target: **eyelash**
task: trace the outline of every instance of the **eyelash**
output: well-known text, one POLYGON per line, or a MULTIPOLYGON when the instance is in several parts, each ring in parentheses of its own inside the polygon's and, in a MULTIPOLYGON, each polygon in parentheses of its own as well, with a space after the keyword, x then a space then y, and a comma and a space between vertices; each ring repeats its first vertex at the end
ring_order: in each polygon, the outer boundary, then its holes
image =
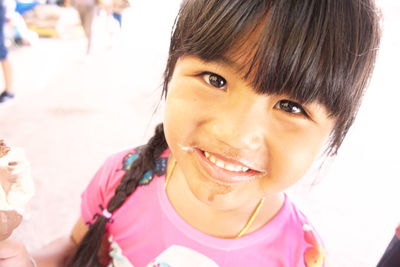
POLYGON ((198 75, 205 81, 205 82, 211 86, 212 86, 219 89, 226 90, 227 84, 226 80, 221 76, 217 74, 210 72, 203 72, 198 75), (211 83, 210 78, 211 76, 215 76, 219 81, 219 82, 223 82, 223 86, 221 87, 217 86, 219 85, 212 84, 212 81, 211 83), (207 77, 208 75, 208 79, 207 77))
POLYGON ((299 104, 295 102, 290 100, 284 99, 285 100, 280 100, 276 103, 274 107, 290 114, 296 115, 300 114, 308 118, 309 118, 309 116, 302 106, 299 104), (285 110, 286 109, 281 107, 282 103, 283 104, 287 105, 285 106, 291 109, 295 108, 298 110, 294 112, 293 112, 285 110))

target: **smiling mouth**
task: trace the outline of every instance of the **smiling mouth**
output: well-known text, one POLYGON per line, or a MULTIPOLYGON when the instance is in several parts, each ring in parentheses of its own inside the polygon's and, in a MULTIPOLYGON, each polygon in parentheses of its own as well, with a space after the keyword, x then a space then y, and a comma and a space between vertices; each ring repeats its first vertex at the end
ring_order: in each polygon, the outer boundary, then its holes
POLYGON ((205 151, 203 152, 206 159, 207 159, 218 167, 229 171, 236 172, 245 172, 249 171, 249 168, 245 167, 245 166, 232 163, 229 163, 205 151))
POLYGON ((237 160, 225 157, 224 156, 209 152, 196 148, 195 150, 197 155, 199 156, 199 162, 210 178, 218 182, 223 183, 234 183, 254 180, 255 178, 263 176, 266 173, 264 172, 253 169, 237 160))

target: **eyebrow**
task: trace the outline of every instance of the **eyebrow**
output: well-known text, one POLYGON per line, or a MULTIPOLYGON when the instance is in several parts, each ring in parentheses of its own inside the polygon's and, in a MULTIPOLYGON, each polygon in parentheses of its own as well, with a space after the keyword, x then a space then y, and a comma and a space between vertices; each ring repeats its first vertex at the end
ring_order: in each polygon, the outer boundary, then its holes
POLYGON ((216 59, 206 60, 202 59, 207 63, 214 63, 220 65, 224 67, 228 67, 233 69, 233 70, 239 74, 243 72, 243 67, 235 61, 223 55, 216 59))
POLYGON ((240 72, 242 68, 236 61, 234 61, 231 59, 223 55, 224 56, 222 56, 218 59, 217 60, 218 63, 221 63, 227 65, 235 70, 235 71, 240 72))

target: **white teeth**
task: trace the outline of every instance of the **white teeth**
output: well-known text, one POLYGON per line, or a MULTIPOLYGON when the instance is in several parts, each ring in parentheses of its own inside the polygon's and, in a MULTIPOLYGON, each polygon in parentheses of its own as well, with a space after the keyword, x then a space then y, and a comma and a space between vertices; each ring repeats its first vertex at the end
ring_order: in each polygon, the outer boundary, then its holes
POLYGON ((210 156, 209 159, 209 160, 215 164, 216 162, 216 160, 214 156, 210 156))
POLYGON ((224 167, 228 170, 231 171, 236 171, 236 168, 241 166, 236 166, 232 164, 228 164, 224 167))
POLYGON ((215 164, 217 166, 221 168, 225 169, 229 171, 240 172, 245 172, 249 170, 249 168, 243 166, 237 165, 230 163, 226 163, 223 161, 219 159, 218 159, 212 155, 211 156, 208 152, 204 152, 205 157, 211 162, 215 164))
POLYGON ((218 159, 216 163, 215 163, 217 166, 221 168, 225 168, 225 166, 224 162, 223 162, 219 160, 218 159))
POLYGON ((237 172, 242 171, 242 166, 237 165, 236 164, 234 172, 235 171, 237 172))

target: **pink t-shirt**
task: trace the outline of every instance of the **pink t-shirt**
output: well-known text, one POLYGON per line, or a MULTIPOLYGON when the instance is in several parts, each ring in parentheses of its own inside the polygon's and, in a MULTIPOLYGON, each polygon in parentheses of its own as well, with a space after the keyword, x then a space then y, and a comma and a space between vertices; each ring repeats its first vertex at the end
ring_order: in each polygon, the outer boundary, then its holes
MULTIPOLYGON (((324 266, 325 255, 318 236, 306 218, 286 196, 284 204, 278 214, 266 225, 254 232, 237 239, 224 239, 207 235, 199 231, 188 224, 178 215, 169 201, 164 189, 165 171, 169 151, 168 148, 156 162, 157 169, 155 173, 147 172, 144 176, 135 192, 129 196, 121 207, 113 213, 111 220, 107 223, 107 232, 111 245, 110 255, 113 261, 113 266, 129 266, 128 260, 135 267, 148 266, 223 266, 305 266, 309 267, 324 266), (189 262, 195 262, 200 264, 194 265, 189 262), (186 261, 185 255, 189 256, 186 261)), ((115 189, 131 162, 138 157, 137 150, 129 150, 111 156, 98 171, 82 195, 82 217, 85 222, 92 223, 113 196, 115 189)))

